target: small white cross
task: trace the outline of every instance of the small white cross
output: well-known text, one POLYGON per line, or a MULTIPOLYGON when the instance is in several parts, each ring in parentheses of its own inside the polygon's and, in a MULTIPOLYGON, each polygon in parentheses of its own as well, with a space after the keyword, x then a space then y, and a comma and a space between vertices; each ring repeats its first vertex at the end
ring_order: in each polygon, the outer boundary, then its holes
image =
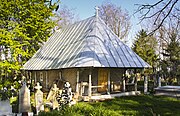
POLYGON ((96 17, 98 17, 99 7, 97 6, 95 7, 96 13, 96 17))
POLYGON ((41 87, 39 82, 37 82, 37 86, 35 86, 35 89, 39 90, 43 87, 42 86, 41 87))

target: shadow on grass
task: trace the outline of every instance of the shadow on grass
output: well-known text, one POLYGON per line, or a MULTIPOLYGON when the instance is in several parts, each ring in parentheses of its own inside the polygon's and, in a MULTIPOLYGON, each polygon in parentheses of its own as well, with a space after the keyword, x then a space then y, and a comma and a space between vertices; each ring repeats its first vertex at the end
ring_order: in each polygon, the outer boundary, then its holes
POLYGON ((180 100, 175 99, 175 98, 166 97, 158 96, 143 95, 139 96, 134 96, 122 97, 111 100, 109 100, 102 102, 90 104, 94 107, 99 107, 101 104, 101 107, 103 107, 107 109, 110 109, 116 111, 121 110, 128 113, 128 112, 132 112, 135 113, 131 115, 135 115, 170 115, 174 115, 172 116, 180 115, 180 100))

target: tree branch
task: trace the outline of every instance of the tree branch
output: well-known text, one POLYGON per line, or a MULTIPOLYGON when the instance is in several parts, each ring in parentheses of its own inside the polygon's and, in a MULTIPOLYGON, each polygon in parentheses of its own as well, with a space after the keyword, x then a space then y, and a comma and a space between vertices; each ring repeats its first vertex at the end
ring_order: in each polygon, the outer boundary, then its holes
POLYGON ((163 24, 169 15, 172 14, 179 19, 179 16, 176 16, 177 15, 172 13, 174 9, 175 10, 178 12, 176 12, 177 14, 178 15, 179 9, 174 6, 178 3, 179 0, 169 0, 167 1, 163 0, 159 0, 159 1, 153 4, 144 4, 146 5, 140 4, 135 4, 139 6, 137 10, 134 14, 139 13, 137 12, 141 13, 141 17, 139 17, 140 19, 140 23, 146 19, 153 18, 153 17, 155 18, 154 21, 154 25, 158 26, 149 34, 152 34, 160 28, 163 24), (156 7, 161 7, 162 4, 164 4, 162 8, 154 13, 152 13, 155 6, 156 7), (157 21, 160 21, 159 25, 158 23, 157 25, 157 21), (161 20, 160 18, 163 16, 163 17, 161 20), (145 13, 142 12, 145 11, 145 13), (164 13, 164 17, 163 15, 164 13))

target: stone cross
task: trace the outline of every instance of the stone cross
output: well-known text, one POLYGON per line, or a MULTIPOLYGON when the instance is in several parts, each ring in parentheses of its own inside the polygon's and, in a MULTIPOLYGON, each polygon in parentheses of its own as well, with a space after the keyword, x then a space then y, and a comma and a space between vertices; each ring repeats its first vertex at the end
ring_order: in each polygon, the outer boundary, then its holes
POLYGON ((57 92, 59 89, 55 83, 52 89, 54 92, 57 92))
POLYGON ((57 91, 59 91, 59 89, 55 83, 52 88, 51 88, 47 98, 47 100, 51 102, 52 104, 53 109, 59 108, 58 107, 59 105, 56 99, 57 95, 57 91))
POLYGON ((37 86, 35 86, 35 89, 37 89, 37 91, 41 89, 43 87, 39 85, 41 84, 38 82, 37 81, 37 86))
POLYGON ((43 97, 43 93, 40 89, 43 87, 39 85, 41 84, 38 82, 37 81, 37 86, 35 86, 35 90, 36 88, 37 90, 35 94, 35 100, 36 112, 37 116, 40 111, 44 111, 43 97))
POLYGON ((22 113, 27 113, 31 111, 30 96, 30 91, 27 87, 25 82, 23 82, 23 86, 21 88, 19 92, 19 112, 22 113))
POLYGON ((55 83, 52 89, 54 93, 53 96, 53 102, 52 100, 53 109, 59 108, 58 107, 59 105, 56 99, 57 95, 56 94, 59 89, 55 83))

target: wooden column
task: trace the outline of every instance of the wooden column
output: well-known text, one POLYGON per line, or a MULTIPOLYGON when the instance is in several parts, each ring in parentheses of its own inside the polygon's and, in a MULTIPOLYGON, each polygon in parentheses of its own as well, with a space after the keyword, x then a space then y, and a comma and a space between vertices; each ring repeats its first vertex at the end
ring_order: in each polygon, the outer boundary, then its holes
POLYGON ((25 71, 26 79, 29 79, 28 71, 25 71))
POLYGON ((35 80, 35 85, 37 82, 37 75, 35 70, 35 76, 34 74, 35 80))
POLYGON ((123 86, 123 92, 125 92, 125 77, 123 77, 123 84, 122 82, 123 86))
POLYGON ((148 76, 144 75, 144 93, 147 93, 148 91, 148 84, 147 77, 148 76))
POLYGON ((77 70, 76 79, 77 79, 76 82, 76 93, 79 94, 79 70, 77 70))
POLYGON ((62 78, 62 73, 60 69, 59 76, 60 81, 62 78))
POLYGON ((108 72, 108 84, 107 82, 108 86, 108 94, 110 94, 111 85, 110 84, 110 69, 108 72))
POLYGON ((125 69, 123 76, 122 83, 123 84, 123 88, 122 89, 124 93, 126 89, 125 84, 126 71, 125 69))
POLYGON ((88 94, 89 98, 91 95, 91 85, 92 81, 91 83, 91 78, 92 72, 91 74, 91 70, 90 68, 89 77, 89 83, 88 87, 89 85, 88 89, 89 87, 88 94))
POLYGON ((30 70, 29 74, 30 80, 31 85, 32 83, 32 72, 30 70))
POLYGON ((134 88, 135 86, 135 93, 137 90, 137 72, 135 68, 135 77, 134 84, 135 82, 134 88))
POLYGON ((47 90, 48 86, 47 88, 48 82, 48 73, 49 72, 45 71, 45 76, 46 82, 46 86, 45 86, 47 90))

